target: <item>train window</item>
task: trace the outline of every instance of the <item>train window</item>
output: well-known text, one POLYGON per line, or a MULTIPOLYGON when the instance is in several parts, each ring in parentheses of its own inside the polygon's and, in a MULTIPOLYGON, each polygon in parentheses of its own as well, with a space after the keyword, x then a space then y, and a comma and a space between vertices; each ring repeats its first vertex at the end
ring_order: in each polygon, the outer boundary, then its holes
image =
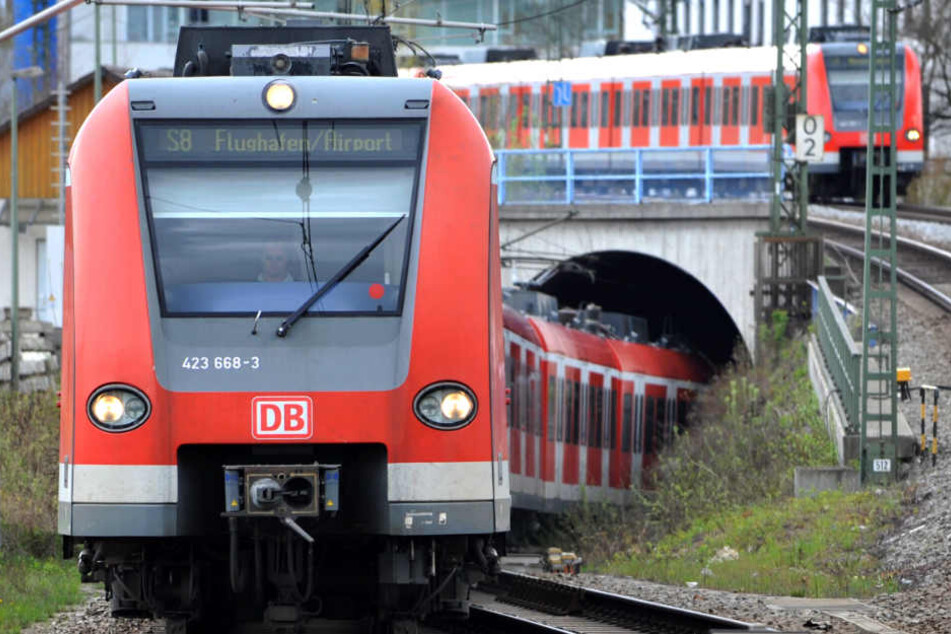
POLYGON ((704 115, 704 123, 707 125, 711 125, 713 108, 714 101, 712 95, 713 88, 710 86, 706 86, 704 92, 704 99, 703 103, 704 115))
POLYGON ((331 292, 308 310, 309 314, 330 313, 393 315, 400 314, 420 159, 424 123, 417 122, 271 120, 139 121, 136 130, 146 209, 149 216, 160 305, 163 316, 210 315, 288 315, 313 295, 318 280, 326 281, 349 262, 361 249, 392 228, 385 240, 331 292), (300 227, 303 220, 309 228, 302 241, 300 227), (320 187, 303 187, 312 181, 320 187))
POLYGON ((609 439, 610 449, 613 450, 617 448, 617 400, 613 390, 607 390, 608 404, 608 414, 607 419, 609 427, 609 439))
POLYGON ((570 128, 578 128, 578 115, 579 111, 580 103, 579 93, 573 91, 571 101, 570 128))
POLYGON ((621 91, 614 91, 614 109, 613 124, 616 128, 621 126, 622 100, 622 95, 621 91))
POLYGON ((697 125, 699 122, 699 109, 700 105, 699 102, 700 88, 696 86, 691 87, 690 116, 690 121, 691 125, 697 125))
POLYGON ((729 115, 730 93, 729 87, 721 87, 721 125, 729 125, 729 115))
POLYGON ((579 120, 580 122, 580 127, 589 127, 591 124, 589 118, 589 93, 585 91, 581 93, 581 107, 579 120))
POLYGON ((634 90, 633 93, 631 116, 631 127, 640 127, 641 96, 641 90, 634 90))
POLYGON ((571 429, 571 442, 574 444, 579 444, 580 436, 580 431, 582 416, 582 398, 581 385, 578 380, 573 380, 573 398, 574 406, 572 414, 571 429))
POLYGON ((541 102, 540 106, 541 110, 540 117, 540 127, 544 129, 548 129, 551 123, 550 118, 551 115, 550 110, 550 99, 548 93, 543 93, 541 96, 541 102))
POLYGON ((540 421, 541 408, 539 400, 540 396, 538 388, 538 375, 536 370, 531 370, 529 378, 529 419, 530 433, 536 436, 540 435, 541 426, 540 421))
POLYGON ((554 436, 557 418, 557 385, 555 376, 549 376, 547 388, 547 440, 550 441, 554 440, 554 436))
POLYGON ((739 86, 733 86, 731 92, 731 121, 733 126, 738 125, 738 116, 739 96, 740 90, 739 86))
POLYGON ((641 126, 646 127, 649 125, 650 119, 651 89, 646 89, 642 91, 641 118, 641 126))
POLYGON ((528 128, 530 120, 531 100, 531 96, 528 92, 521 95, 521 128, 528 128))
POLYGON ((653 423, 654 428, 654 445, 656 452, 665 446, 666 414, 666 400, 662 398, 655 398, 655 419, 653 423))
POLYGON ((558 410, 556 413, 556 419, 557 441, 561 442, 564 438, 564 428, 568 415, 568 409, 567 400, 569 397, 569 391, 565 390, 563 377, 557 380, 557 388, 558 410))
POLYGON ((519 96, 511 93, 504 98, 507 100, 506 113, 506 117, 504 123, 504 129, 509 131, 513 125, 518 125, 518 117, 517 119, 518 112, 519 96))
POLYGON ((485 95, 479 95, 479 107, 478 118, 483 127, 486 127, 487 121, 487 105, 488 97, 485 95))
POLYGON ((680 88, 670 88, 670 125, 678 125, 679 120, 678 115, 680 112, 680 88))
POLYGON ((609 126, 610 118, 610 104, 609 93, 606 91, 602 91, 600 96, 601 102, 601 108, 600 127, 604 128, 609 126))
POLYGON ((751 91, 750 118, 750 125, 754 126, 758 125, 759 107, 760 86, 753 85, 751 91))
POLYGON ((656 426, 655 415, 655 399, 650 396, 645 396, 644 433, 643 451, 649 454, 654 452, 654 438, 656 426))
POLYGON ((623 452, 631 453, 632 448, 632 430, 633 399, 631 393, 624 393, 622 405, 622 419, 621 448, 623 452))
POLYGON ((662 90, 661 122, 661 126, 667 126, 669 123, 669 98, 670 90, 664 87, 662 90))
POLYGON ((638 453, 642 452, 643 446, 643 437, 642 433, 644 414, 643 410, 644 404, 644 400, 642 395, 638 395, 636 398, 634 414, 635 421, 634 424, 634 436, 633 440, 634 448, 634 452, 638 453))
POLYGON ((763 130, 766 132, 770 132, 769 128, 771 127, 770 114, 774 106, 773 102, 774 94, 771 84, 770 86, 763 86, 762 111, 762 120, 763 130))

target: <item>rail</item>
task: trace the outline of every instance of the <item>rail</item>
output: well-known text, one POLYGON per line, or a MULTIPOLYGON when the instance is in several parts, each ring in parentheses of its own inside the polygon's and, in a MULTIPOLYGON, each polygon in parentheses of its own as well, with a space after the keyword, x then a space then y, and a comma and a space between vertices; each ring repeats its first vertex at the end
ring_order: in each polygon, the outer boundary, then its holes
POLYGON ((816 318, 816 324, 820 348, 825 359, 845 412, 848 428, 851 433, 857 432, 859 423, 859 407, 861 360, 861 351, 854 341, 847 325, 836 303, 835 298, 824 275, 818 278, 819 287, 816 318))
POLYGON ((652 200, 710 202, 716 199, 767 199, 772 188, 768 145, 742 145, 727 147, 573 149, 496 149, 498 161, 498 204, 584 204, 615 203, 638 204, 652 200))

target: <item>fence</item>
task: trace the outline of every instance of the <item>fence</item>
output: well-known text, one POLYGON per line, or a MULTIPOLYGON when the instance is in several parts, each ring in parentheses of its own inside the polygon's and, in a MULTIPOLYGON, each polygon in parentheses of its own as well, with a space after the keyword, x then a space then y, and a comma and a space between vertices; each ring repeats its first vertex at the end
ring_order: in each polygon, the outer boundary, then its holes
POLYGON ((767 199, 772 189, 768 145, 747 145, 731 147, 576 149, 497 149, 499 204, 578 204, 617 203, 638 204, 653 200, 700 202, 710 202, 716 199, 767 199))
POLYGON ((849 432, 856 433, 859 427, 859 407, 861 360, 861 351, 853 339, 848 327, 825 277, 821 275, 818 279, 819 287, 817 300, 817 311, 814 317, 816 323, 819 345, 836 388, 838 388, 841 402, 845 411, 849 432))

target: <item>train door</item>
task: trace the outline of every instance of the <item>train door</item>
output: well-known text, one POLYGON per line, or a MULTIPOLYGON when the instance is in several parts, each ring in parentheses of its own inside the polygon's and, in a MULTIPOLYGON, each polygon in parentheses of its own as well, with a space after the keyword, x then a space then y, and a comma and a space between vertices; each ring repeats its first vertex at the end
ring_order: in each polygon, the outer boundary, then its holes
POLYGON ((621 116, 622 112, 621 105, 621 97, 623 89, 623 84, 619 82, 602 82, 601 87, 599 105, 600 109, 598 146, 603 148, 612 147, 621 147, 621 116))
POLYGON ((661 82, 660 139, 660 147, 679 147, 680 139, 680 80, 666 80, 661 82))
POLYGON ((531 87, 527 85, 514 85, 509 87, 509 103, 508 108, 509 116, 506 123, 507 148, 530 148, 531 87))
POLYGON ((689 128, 690 132, 689 145, 694 146, 706 146, 711 144, 712 140, 711 130, 712 116, 711 118, 713 83, 712 78, 700 77, 691 80, 690 86, 689 128))
POLYGON ((643 442, 643 451, 642 472, 646 478, 647 474, 656 462, 656 457, 663 444, 663 435, 666 425, 666 387, 663 385, 647 383, 644 389, 643 442))
POLYGON ((756 76, 751 78, 750 105, 749 132, 749 143, 753 145, 769 143, 769 137, 765 130, 765 123, 766 101, 769 97, 770 78, 767 76, 756 76))
POLYGON ((572 102, 570 108, 569 135, 569 148, 588 148, 590 143, 589 136, 590 118, 590 84, 572 84, 572 102))
POLYGON ((631 133, 631 147, 648 147, 650 143, 650 126, 651 82, 633 82, 632 88, 631 119, 630 123, 631 133))
POLYGON ((726 146, 739 144, 739 115, 741 84, 740 78, 724 78, 721 90, 721 118, 720 123, 721 127, 720 144, 726 146))
POLYGON ((588 486, 601 486, 603 432, 604 424, 604 394, 605 376, 589 371, 587 389, 587 423, 585 442, 587 447, 586 458, 586 476, 585 481, 588 486))
POLYGON ((541 87, 541 121, 539 137, 539 144, 541 148, 557 148, 562 146, 562 131, 564 107, 553 105, 552 100, 553 84, 547 83, 541 87))
POLYGON ((509 387, 509 449, 510 471, 513 475, 522 475, 521 429, 523 421, 521 409, 523 405, 521 397, 522 371, 521 346, 512 341, 509 346, 509 356, 510 362, 507 367, 508 374, 507 383, 509 387))
POLYGON ((525 457, 524 474, 532 478, 536 477, 537 471, 538 440, 541 427, 541 414, 539 384, 539 375, 537 367, 537 355, 531 350, 526 350, 526 360, 525 364, 527 384, 527 423, 524 436, 525 442, 523 449, 525 457))
POLYGON ((565 378, 565 438, 563 444, 562 483, 566 485, 579 485, 580 435, 580 424, 582 413, 581 370, 577 368, 566 365, 564 370, 565 378))

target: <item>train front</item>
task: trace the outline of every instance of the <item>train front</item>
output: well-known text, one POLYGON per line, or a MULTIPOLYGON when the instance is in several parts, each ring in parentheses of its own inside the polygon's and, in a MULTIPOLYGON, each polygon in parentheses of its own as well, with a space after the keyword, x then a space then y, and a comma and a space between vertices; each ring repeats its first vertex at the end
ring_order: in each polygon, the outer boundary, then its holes
MULTIPOLYGON (((809 113, 824 115, 826 139, 824 157, 821 162, 810 165, 810 174, 815 176, 813 192, 820 196, 864 196, 868 136, 869 98, 869 45, 867 31, 860 31, 849 41, 827 42, 811 46, 808 64, 809 87, 808 91, 809 113)), ((918 57, 910 46, 898 43, 895 54, 897 94, 896 107, 897 134, 896 143, 899 194, 903 194, 910 182, 923 168, 925 143, 921 77, 918 57)), ((874 108, 883 121, 887 118, 889 105, 887 99, 878 99, 874 108)))
MULTIPOLYGON (((466 612, 466 586, 495 567, 494 536, 508 529, 509 497, 505 433, 497 225, 491 194, 492 153, 477 122, 450 91, 434 81, 334 76, 333 69, 372 68, 389 44, 358 32, 360 40, 296 33, 291 41, 330 41, 317 47, 250 47, 265 63, 247 67, 281 69, 316 57, 317 76, 253 72, 246 76, 137 79, 124 82, 103 99, 83 126, 71 154, 67 232, 60 502, 60 528, 86 576, 106 580, 115 615, 158 615, 189 631, 220 631, 226 621, 258 621, 301 628, 315 619, 412 618, 434 611, 466 612)), ((205 44, 191 70, 214 68, 214 48, 205 44)), ((233 75, 242 49, 231 46, 233 75)))

